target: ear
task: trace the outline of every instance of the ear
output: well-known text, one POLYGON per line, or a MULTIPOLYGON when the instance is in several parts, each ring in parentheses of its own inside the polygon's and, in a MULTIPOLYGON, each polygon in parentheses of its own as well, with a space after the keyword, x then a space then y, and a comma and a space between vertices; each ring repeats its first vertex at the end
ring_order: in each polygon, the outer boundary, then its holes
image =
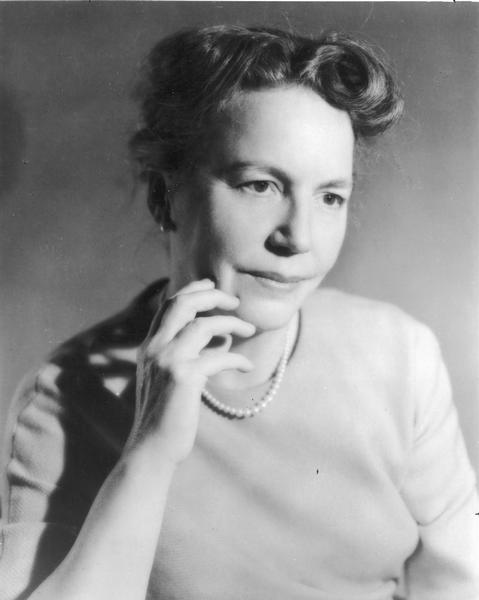
POLYGON ((168 182, 173 182, 173 178, 166 176, 166 172, 150 173, 148 184, 148 192, 147 203, 150 211, 154 219, 160 226, 160 230, 164 232, 176 230, 176 226, 171 216, 171 211, 172 195, 171 188, 168 182))
POLYGON ((174 171, 163 171, 162 176, 164 184, 164 206, 165 210, 164 221, 165 230, 174 231, 176 230, 176 224, 173 217, 175 210, 175 200, 177 191, 180 186, 180 172, 176 170, 174 171))

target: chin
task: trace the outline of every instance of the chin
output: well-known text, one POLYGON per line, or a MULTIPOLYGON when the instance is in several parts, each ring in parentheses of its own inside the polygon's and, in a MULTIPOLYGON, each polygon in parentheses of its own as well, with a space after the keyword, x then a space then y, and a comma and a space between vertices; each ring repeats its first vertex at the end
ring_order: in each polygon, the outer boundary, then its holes
POLYGON ((255 325, 258 331, 269 331, 279 329, 286 327, 295 314, 300 308, 303 302, 295 302, 276 299, 272 299, 244 297, 240 296, 241 303, 237 311, 237 316, 242 319, 255 325))
POLYGON ((260 331, 268 331, 286 327, 305 301, 317 288, 323 277, 296 282, 279 282, 243 273, 228 279, 224 277, 220 279, 220 288, 239 297, 240 304, 236 312, 238 317, 253 324, 260 331))

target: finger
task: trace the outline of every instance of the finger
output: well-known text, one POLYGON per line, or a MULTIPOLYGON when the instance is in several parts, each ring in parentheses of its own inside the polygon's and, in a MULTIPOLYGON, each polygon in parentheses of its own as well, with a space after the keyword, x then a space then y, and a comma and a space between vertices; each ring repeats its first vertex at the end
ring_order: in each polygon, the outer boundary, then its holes
POLYGON ((243 355, 236 353, 221 353, 206 351, 195 361, 196 368, 202 372, 206 376, 212 376, 226 370, 238 370, 244 372, 248 372, 254 369, 253 363, 243 355))
POLYGON ((165 315, 173 318, 192 311, 196 313, 206 312, 217 309, 231 310, 238 307, 239 303, 239 298, 218 289, 213 289, 197 291, 186 294, 187 293, 174 296, 167 301, 168 305, 165 315))
POLYGON ((215 336, 235 335, 243 338, 251 337, 256 331, 255 326, 237 317, 224 315, 216 315, 218 316, 200 317, 197 318, 180 331, 174 340, 170 343, 172 352, 179 360, 183 359, 196 357, 208 344, 215 336))
POLYGON ((187 293, 204 290, 211 289, 215 288, 215 283, 211 279, 205 278, 206 279, 196 280, 191 282, 178 290, 173 296, 175 296, 187 293))
POLYGON ((200 291, 205 291, 214 289, 214 282, 209 279, 201 279, 203 280, 194 281, 185 286, 165 301, 159 308, 153 318, 146 339, 148 340, 152 338, 158 329, 162 320, 170 305, 175 304, 175 298, 200 291))
POLYGON ((216 289, 205 290, 182 294, 169 299, 164 307, 159 319, 157 326, 157 330, 155 334, 155 344, 158 348, 168 343, 189 323, 195 319, 198 313, 207 312, 215 309, 228 310, 233 310, 239 306, 239 299, 236 297, 216 289))

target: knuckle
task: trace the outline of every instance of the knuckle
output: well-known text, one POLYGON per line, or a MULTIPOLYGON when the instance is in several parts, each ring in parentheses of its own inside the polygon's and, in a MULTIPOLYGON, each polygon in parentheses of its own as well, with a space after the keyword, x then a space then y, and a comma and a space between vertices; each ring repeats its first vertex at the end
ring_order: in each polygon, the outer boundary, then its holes
POLYGON ((172 359, 171 353, 168 348, 164 348, 156 353, 154 360, 158 368, 163 369, 171 369, 172 359))
POLYGON ((185 314, 188 320, 188 321, 192 321, 195 319, 196 315, 197 314, 195 309, 192 307, 187 308, 189 309, 185 309, 185 314))
POLYGON ((185 295, 181 294, 177 294, 170 299, 170 302, 176 306, 180 307, 184 307, 187 303, 187 299, 185 295))
POLYGON ((192 303, 191 298, 184 294, 180 294, 175 296, 170 299, 171 305, 174 306, 190 320, 194 319, 196 315, 196 311, 192 303))
POLYGON ((152 362, 156 362, 157 358, 162 352, 157 349, 154 344, 150 342, 146 347, 142 350, 141 355, 143 362, 151 363, 152 362))
POLYGON ((192 332, 196 335, 204 336, 207 330, 206 325, 206 321, 208 320, 202 317, 198 317, 193 320, 192 320, 188 326, 192 332))
POLYGON ((183 363, 178 363, 171 366, 169 370, 170 376, 175 383, 182 383, 189 379, 192 374, 192 370, 191 366, 187 363, 181 362, 183 363))
POLYGON ((166 348, 161 350, 155 349, 150 346, 146 350, 143 354, 143 363, 146 368, 150 369, 164 369, 168 367, 169 353, 166 348))
POLYGON ((205 328, 205 324, 207 324, 207 319, 204 317, 196 317, 192 322, 192 326, 196 329, 201 330, 205 328))

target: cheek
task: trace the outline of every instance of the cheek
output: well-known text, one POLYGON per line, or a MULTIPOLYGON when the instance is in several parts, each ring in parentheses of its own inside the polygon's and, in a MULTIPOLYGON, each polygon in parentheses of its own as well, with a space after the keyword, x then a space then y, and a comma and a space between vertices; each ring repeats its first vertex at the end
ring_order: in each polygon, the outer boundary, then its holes
POLYGON ((343 219, 333 225, 324 226, 324 224, 318 228, 314 236, 315 241, 314 244, 316 260, 320 263, 323 269, 329 269, 334 265, 342 247, 346 230, 346 219, 343 219))
POLYGON ((230 222, 213 218, 207 212, 203 212, 191 226, 183 229, 181 233, 180 243, 183 248, 183 254, 187 254, 185 258, 195 265, 200 274, 205 276, 217 271, 217 266, 228 264, 235 264, 239 260, 243 250, 244 238, 234 225, 230 222))
POLYGON ((217 254, 230 262, 235 263, 248 256, 252 253, 257 253, 264 244, 266 233, 264 225, 258 226, 265 221, 259 218, 257 222, 251 218, 251 211, 244 210, 242 211, 235 210, 230 208, 229 210, 216 210, 212 212, 209 224, 209 232, 212 248, 217 254))

